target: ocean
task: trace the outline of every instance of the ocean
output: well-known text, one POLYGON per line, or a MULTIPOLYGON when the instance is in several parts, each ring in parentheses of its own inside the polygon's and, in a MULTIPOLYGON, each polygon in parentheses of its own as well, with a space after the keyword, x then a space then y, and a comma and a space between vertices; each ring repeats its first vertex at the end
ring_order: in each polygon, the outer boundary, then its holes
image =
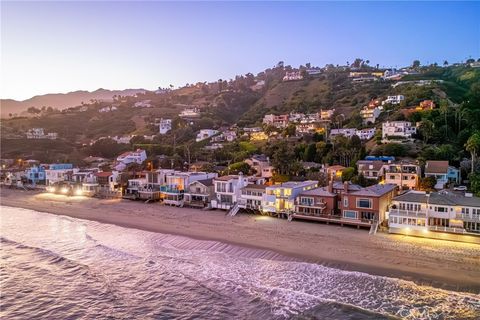
POLYGON ((246 248, 214 241, 198 240, 180 236, 149 232, 29 210, 2 206, 0 212, 0 251, 1 319, 263 319, 480 319, 480 294, 457 292, 419 285, 409 281, 342 270, 301 261, 269 251, 246 248))

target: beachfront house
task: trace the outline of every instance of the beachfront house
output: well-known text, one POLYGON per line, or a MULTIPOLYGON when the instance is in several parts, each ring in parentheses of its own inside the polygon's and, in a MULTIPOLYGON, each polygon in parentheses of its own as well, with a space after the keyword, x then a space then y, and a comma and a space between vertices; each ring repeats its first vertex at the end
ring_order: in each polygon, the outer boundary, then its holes
POLYGON ((241 196, 241 189, 250 183, 248 177, 241 173, 238 175, 229 175, 215 178, 213 181, 214 185, 215 197, 211 202, 212 208, 227 210, 231 210, 237 203, 241 196))
POLYGON ((120 177, 119 172, 115 171, 104 171, 100 172, 96 172, 94 175, 96 178, 96 184, 97 182, 100 190, 100 191, 105 192, 111 192, 116 191, 119 187, 119 179, 120 177))
POLYGON ((342 194, 341 209, 341 214, 343 219, 349 219, 358 223, 358 225, 364 224, 367 226, 376 222, 381 223, 386 219, 386 213, 393 198, 397 193, 398 186, 391 184, 379 184, 363 188, 357 191, 349 191, 345 181, 345 189, 342 194))
POLYGON ((79 170, 78 168, 73 168, 73 164, 63 163, 59 164, 50 164, 46 170, 45 171, 45 183, 47 186, 62 181, 66 181, 71 175, 79 170))
POLYGON ((460 183, 460 171, 456 167, 450 166, 448 161, 436 161, 430 160, 426 161, 425 170, 425 177, 435 177, 437 182, 434 189, 440 190, 444 188, 447 183, 452 182, 456 183, 460 183))
POLYGON ((35 165, 25 170, 25 175, 28 182, 34 184, 44 184, 46 180, 46 176, 45 167, 43 166, 37 166, 35 165))
POLYGON ((299 193, 295 200, 295 206, 293 218, 308 219, 311 217, 323 217, 328 218, 335 217, 339 218, 337 205, 339 196, 338 194, 333 192, 333 181, 330 181, 327 187, 315 188, 299 193))
POLYGON ((410 191, 394 198, 388 214, 389 230, 390 233, 396 233, 428 237, 438 237, 439 232, 454 235, 451 237, 439 237, 446 239, 459 240, 458 235, 480 235, 480 198, 476 197, 471 194, 461 194, 448 191, 444 191, 429 193, 421 191, 410 191))
POLYGON ((253 183, 249 184, 241 189, 241 196, 239 202, 239 207, 243 209, 250 210, 255 212, 259 212, 261 210, 262 200, 266 192, 266 185, 262 184, 257 184, 253 183))
POLYGON ((175 171, 165 176, 166 184, 160 187, 161 197, 164 203, 169 205, 178 206, 184 206, 185 193, 188 187, 192 182, 196 181, 210 179, 215 178, 219 175, 217 173, 195 172, 185 172, 175 171))
POLYGON ((196 207, 203 208, 210 207, 210 201, 215 197, 213 182, 213 177, 208 179, 194 181, 190 183, 185 191, 184 196, 184 204, 191 207, 196 207))
POLYGON ((318 187, 318 181, 308 180, 300 182, 292 181, 266 187, 265 194, 262 199, 262 204, 261 211, 264 213, 276 214, 280 216, 291 212, 294 208, 294 201, 298 194, 307 190, 318 187))

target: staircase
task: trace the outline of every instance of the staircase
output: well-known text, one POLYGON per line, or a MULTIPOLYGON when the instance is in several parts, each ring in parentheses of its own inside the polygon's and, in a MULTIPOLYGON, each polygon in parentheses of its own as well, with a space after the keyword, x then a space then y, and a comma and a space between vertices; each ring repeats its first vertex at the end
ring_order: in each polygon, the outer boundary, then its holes
POLYGON ((371 226, 369 233, 371 235, 375 235, 378 229, 379 223, 378 221, 375 221, 371 226))
POLYGON ((291 214, 288 214, 288 221, 292 221, 293 219, 293 213, 289 213, 291 214))
POLYGON ((236 215, 240 209, 239 205, 237 204, 239 203, 235 203, 234 205, 229 211, 227 215, 232 217, 236 215))

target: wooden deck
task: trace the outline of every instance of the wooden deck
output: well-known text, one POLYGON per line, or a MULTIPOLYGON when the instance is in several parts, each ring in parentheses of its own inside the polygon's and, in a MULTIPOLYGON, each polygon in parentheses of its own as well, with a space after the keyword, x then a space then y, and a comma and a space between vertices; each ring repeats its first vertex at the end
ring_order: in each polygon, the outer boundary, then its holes
POLYGON ((346 219, 341 217, 331 216, 317 216, 303 215, 295 213, 292 215, 293 219, 299 219, 315 221, 326 222, 327 224, 331 223, 340 224, 341 226, 346 225, 351 225, 359 227, 371 228, 372 224, 368 221, 359 220, 353 219, 346 219))

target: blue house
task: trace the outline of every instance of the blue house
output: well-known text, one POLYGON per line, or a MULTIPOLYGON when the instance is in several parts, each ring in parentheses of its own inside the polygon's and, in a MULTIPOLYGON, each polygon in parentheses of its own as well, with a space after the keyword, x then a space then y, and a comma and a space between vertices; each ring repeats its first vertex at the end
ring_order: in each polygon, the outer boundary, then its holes
POLYGON ((31 183, 38 184, 36 183, 44 184, 46 179, 45 168, 41 166, 33 166, 25 171, 26 178, 27 178, 30 183, 31 183))

